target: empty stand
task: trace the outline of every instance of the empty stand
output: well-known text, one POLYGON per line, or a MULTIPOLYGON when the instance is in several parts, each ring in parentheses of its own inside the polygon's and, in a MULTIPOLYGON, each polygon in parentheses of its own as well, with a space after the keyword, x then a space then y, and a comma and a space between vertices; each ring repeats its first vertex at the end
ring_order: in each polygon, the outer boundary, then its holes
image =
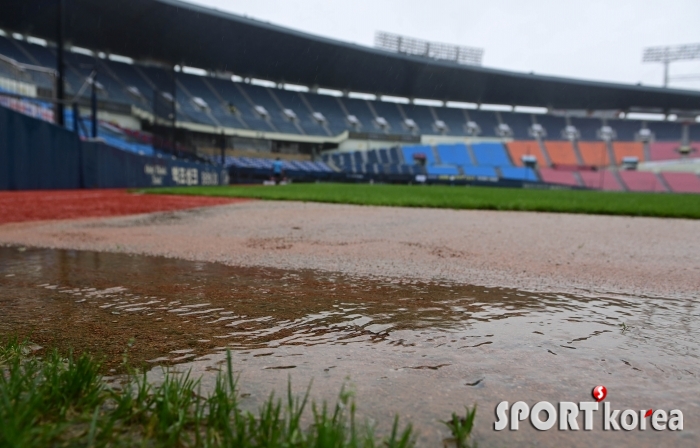
POLYGON ((565 171, 557 170, 549 168, 540 168, 540 175, 543 181, 549 183, 564 185, 575 186, 580 186, 578 179, 575 172, 569 171, 565 171))
POLYGON ((374 116, 368 106, 366 101, 352 98, 337 98, 338 102, 342 104, 350 115, 354 115, 360 122, 362 127, 362 131, 369 132, 373 132, 378 130, 374 123, 374 116))
POLYGON ((512 164, 504 147, 501 143, 494 143, 488 142, 486 143, 475 143, 471 145, 474 156, 478 165, 487 166, 511 166, 512 164))
POLYGON ((512 138, 520 140, 528 140, 533 138, 530 134, 529 130, 533 123, 531 114, 529 114, 506 112, 500 112, 502 122, 510 127, 513 133, 512 138))
POLYGON ((432 147, 427 145, 417 145, 415 146, 406 146, 402 147, 403 159, 407 164, 414 164, 414 155, 419 154, 423 154, 426 158, 426 165, 435 165, 436 163, 435 157, 433 153, 432 147))
POLYGON ((653 132, 656 141, 679 141, 682 137, 682 124, 680 123, 663 121, 649 121, 646 126, 653 132))
POLYGON ((577 172, 586 187, 594 189, 598 189, 610 191, 623 191, 624 189, 612 172, 607 170, 602 170, 598 171, 583 171, 577 172))
POLYGON ((532 181, 534 182, 539 180, 539 179, 536 173, 533 169, 525 167, 509 167, 500 167, 501 177, 505 179, 515 180, 532 181))
POLYGON ((549 156, 550 160, 553 165, 568 166, 575 166, 579 164, 578 160, 574 151, 573 144, 569 141, 545 141, 545 147, 549 156))
POLYGON ((259 131, 270 132, 272 129, 263 118, 254 113, 252 107, 242 91, 238 88, 238 84, 227 80, 223 80, 214 78, 207 79, 207 81, 225 102, 231 114, 237 116, 244 126, 259 131))
POLYGON ((436 147, 441 163, 446 164, 462 166, 472 165, 473 163, 467 149, 467 145, 460 143, 455 144, 440 144, 436 147))
MULTIPOLYGON (((650 144, 650 156, 652 161, 675 160, 679 159, 683 157, 678 150, 681 146, 681 142, 655 142, 650 144)), ((690 153, 690 157, 700 157, 700 143, 694 143, 690 146, 695 150, 690 153)))
POLYGON ((598 140, 597 132, 603 126, 602 120, 595 118, 571 117, 570 120, 571 124, 576 127, 579 132, 580 136, 580 140, 584 140, 593 141, 598 140))
POLYGON ((397 106, 401 112, 402 110, 405 116, 405 118, 413 119, 420 129, 420 133, 425 134, 433 134, 438 133, 434 128, 434 124, 435 120, 429 107, 411 104, 403 104, 397 106))
POLYGON ((547 162, 542 153, 539 143, 533 139, 529 141, 512 141, 507 143, 506 145, 512 161, 516 166, 523 166, 522 157, 526 155, 535 157, 537 161, 538 166, 542 167, 547 166, 547 162))
POLYGON ((497 137, 496 130, 499 124, 498 120, 494 112, 478 110, 468 110, 466 112, 470 119, 478 124, 481 129, 481 136, 488 137, 497 137))
POLYGON ((615 159, 616 164, 621 164, 624 157, 637 157, 640 162, 645 161, 644 152, 644 148, 642 142, 613 142, 613 148, 615 159))
POLYGON ((562 131, 566 126, 566 119, 560 116, 546 115, 536 115, 535 119, 538 124, 542 125, 546 132, 546 138, 553 140, 557 140, 561 138, 562 131))
POLYGON ((307 100, 314 112, 321 112, 328 122, 328 126, 334 136, 343 132, 349 128, 346 122, 346 115, 340 106, 336 98, 331 96, 308 93, 298 93, 301 97, 307 100))
POLYGON ((620 141, 634 141, 636 137, 642 127, 642 122, 635 120, 608 120, 607 123, 616 133, 616 139, 620 141))
POLYGON ((620 171, 619 173, 620 177, 626 186, 628 190, 642 192, 663 192, 667 191, 666 189, 657 176, 653 172, 630 171, 620 171))
POLYGON ((442 108, 433 108, 437 118, 445 122, 449 129, 449 134, 454 135, 468 135, 465 128, 467 121, 467 117, 463 109, 451 108, 444 107, 442 108))
POLYGON ((668 186, 670 187, 671 191, 678 193, 700 193, 700 178, 697 174, 689 173, 663 172, 661 175, 668 186))
POLYGON ((595 166, 602 167, 610 165, 610 159, 606 142, 601 141, 595 142, 590 142, 578 141, 578 146, 579 152, 581 156, 583 164, 589 166, 595 166))
POLYGON ((409 134, 412 132, 404 126, 403 120, 396 103, 377 101, 367 102, 375 112, 378 117, 382 117, 389 123, 391 134, 409 134))
POLYGON ((696 142, 700 142, 700 123, 697 123, 689 125, 689 137, 690 141, 696 142))
POLYGON ((301 95, 297 92, 280 89, 270 89, 270 92, 274 94, 286 109, 291 109, 296 114, 298 122, 304 132, 310 135, 327 135, 325 129, 315 120, 314 120, 308 107, 301 95))
POLYGON ((426 170, 429 175, 449 175, 456 176, 460 174, 458 168, 452 165, 431 165, 426 167, 426 170))
POLYGON ((462 168, 465 176, 472 177, 493 179, 498 177, 495 167, 485 166, 467 166, 462 168))
POLYGON ((270 122, 277 131, 292 134, 301 134, 300 130, 295 125, 292 121, 284 117, 283 112, 283 106, 277 102, 275 97, 271 95, 269 89, 265 87, 250 84, 238 83, 238 86, 247 93, 254 106, 260 106, 264 107, 269 115, 270 122))

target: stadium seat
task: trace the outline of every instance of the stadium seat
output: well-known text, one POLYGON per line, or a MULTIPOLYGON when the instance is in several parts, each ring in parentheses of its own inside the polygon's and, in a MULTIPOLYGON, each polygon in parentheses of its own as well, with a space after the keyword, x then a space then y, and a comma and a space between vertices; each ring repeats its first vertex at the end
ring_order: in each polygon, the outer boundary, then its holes
POLYGON ((548 183, 564 185, 576 186, 580 186, 579 182, 574 172, 570 171, 565 171, 557 170, 549 168, 540 168, 540 175, 543 181, 548 183))
POLYGON ((669 172, 660 173, 666 183, 670 188, 672 192, 679 193, 700 193, 700 178, 697 174, 691 173, 669 172))
POLYGON ((374 117, 365 100, 349 98, 337 98, 338 102, 342 104, 350 115, 354 115, 359 121, 362 127, 361 131, 366 132, 376 132, 377 130, 373 123, 374 117))
POLYGON ((561 134, 562 130, 566 127, 566 122, 565 118, 561 116, 546 115, 536 115, 536 122, 542 126, 546 132, 546 138, 553 140, 556 140, 562 138, 561 134))
POLYGON ((613 142, 613 150, 615 157, 615 161, 617 165, 621 164, 624 157, 637 157, 640 162, 645 161, 643 144, 640 142, 613 142))
POLYGON ((430 165, 426 166, 427 175, 452 175, 456 176, 460 174, 458 168, 452 165, 430 165))
POLYGON ((575 166, 579 164, 578 160, 574 151, 573 144, 569 141, 545 141, 545 147, 549 156, 550 160, 553 165, 566 166, 575 166))
MULTIPOLYGON (((413 119, 417 124, 420 129, 420 134, 431 134, 440 133, 435 131, 433 127, 435 120, 431 112, 429 107, 425 106, 410 104, 404 104, 397 106, 403 109, 407 118, 413 119)), ((451 129, 447 134, 452 134, 451 129)), ((462 135, 458 133, 457 135, 462 135)))
POLYGON ((377 100, 369 102, 374 109, 377 115, 384 118, 388 123, 390 127, 390 133, 395 134, 411 134, 411 131, 405 128, 403 124, 403 118, 400 113, 397 104, 389 102, 385 102, 377 100))
MULTIPOLYGON (((586 141, 594 141, 599 139, 597 133, 603 124, 602 120, 595 118, 572 117, 570 120, 572 125, 579 131, 580 135, 579 139, 586 141)), ((549 138, 561 138, 561 133, 557 136, 552 136, 549 138)))
POLYGON ((489 111, 473 110, 466 111, 469 116, 470 120, 476 122, 481 129, 481 137, 497 137, 496 130, 499 124, 498 120, 494 112, 489 111))
POLYGON ((619 173, 620 177, 626 186, 628 190, 632 191, 647 192, 663 192, 667 191, 664 186, 655 174, 651 172, 631 171, 620 171, 619 173))
POLYGON ((522 156, 526 155, 535 157, 537 161, 538 166, 543 167, 548 165, 543 155, 538 142, 533 140, 528 141, 511 141, 506 144, 509 153, 514 165, 523 167, 522 156))
POLYGON ((536 173, 533 169, 525 167, 500 167, 501 177, 505 179, 516 180, 532 181, 534 182, 539 180, 539 179, 536 173))
POLYGON ((578 141, 578 148, 584 165, 602 167, 610 165, 610 159, 606 143, 601 141, 595 142, 590 142, 578 141))
MULTIPOLYGON (((655 142, 650 144, 650 161, 677 160, 683 157, 677 149, 681 146, 681 142, 655 142)), ((700 157, 700 143, 694 143, 690 146, 695 150, 691 152, 690 157, 700 157)))
POLYGON ((689 127, 689 137, 690 141, 695 142, 700 142, 700 123, 694 123, 696 124, 691 124, 689 127))
POLYGON ((487 143, 475 143, 471 145, 474 156, 478 165, 485 166, 513 166, 504 147, 501 143, 493 143, 489 142, 487 143))
POLYGON ((647 126, 652 132, 656 141, 679 141, 682 137, 682 123, 663 121, 648 121, 647 126))
POLYGON ((530 128, 533 124, 531 115, 523 113, 501 112, 502 121, 509 126, 513 133, 513 138, 520 140, 528 140, 533 138, 530 135, 530 128))
POLYGON ((635 120, 626 120, 628 119, 620 120, 615 119, 611 120, 608 120, 607 123, 616 133, 616 139, 622 141, 634 141, 636 137, 642 127, 641 121, 635 120))
POLYGON ((467 166, 462 169, 465 176, 471 177, 484 178, 494 179, 498 177, 497 173, 494 167, 486 166, 467 166))
POLYGON ((439 119, 445 123, 449 129, 449 134, 461 136, 467 135, 465 128, 467 121, 464 110, 460 109, 445 107, 437 107, 439 108, 434 108, 434 110, 439 119))
POLYGON ((602 170, 598 171, 579 171, 578 173, 585 186, 588 188, 612 191, 623 191, 624 189, 612 172, 607 170, 602 170))
POLYGON ((458 143, 454 144, 440 144, 436 146, 437 152, 442 164, 465 166, 471 165, 473 164, 466 145, 462 143, 458 143))
POLYGON ((432 147, 427 145, 418 145, 414 146, 404 146, 401 148, 402 150, 404 162, 407 164, 414 164, 414 158, 413 158, 415 154, 422 154, 426 156, 426 165, 432 165, 437 164, 433 152, 432 147))

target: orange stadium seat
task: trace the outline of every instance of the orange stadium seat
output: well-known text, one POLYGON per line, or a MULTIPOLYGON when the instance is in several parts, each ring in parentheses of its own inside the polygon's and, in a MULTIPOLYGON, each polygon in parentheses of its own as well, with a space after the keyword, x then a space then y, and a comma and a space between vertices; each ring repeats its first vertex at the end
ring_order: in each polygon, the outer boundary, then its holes
POLYGON ((571 142, 567 141, 546 141, 545 146, 550 159, 553 165, 567 165, 574 166, 579 164, 571 142))
POLYGON ((523 166, 522 156, 526 155, 530 155, 536 158, 538 166, 547 166, 547 163, 544 157, 537 141, 512 141, 507 144, 508 151, 514 164, 517 166, 523 166))
POLYGON ((615 162, 619 165, 624 157, 637 157, 640 162, 645 160, 644 155, 644 150, 642 142, 613 142, 613 149, 615 156, 615 162))
POLYGON ((610 165, 610 160, 607 148, 606 143, 601 141, 602 142, 578 142, 579 152, 582 158, 584 165, 595 166, 606 166, 610 165))

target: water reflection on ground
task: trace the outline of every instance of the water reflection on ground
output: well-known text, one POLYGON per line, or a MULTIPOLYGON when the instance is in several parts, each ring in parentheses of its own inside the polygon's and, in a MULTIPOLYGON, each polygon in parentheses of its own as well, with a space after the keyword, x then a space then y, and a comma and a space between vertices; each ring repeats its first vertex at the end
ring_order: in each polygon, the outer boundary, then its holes
POLYGON ((565 294, 535 294, 517 290, 438 283, 353 278, 338 274, 232 267, 162 258, 73 251, 12 248, 0 248, 0 333, 27 336, 38 345, 87 350, 105 357, 107 370, 118 371, 125 352, 133 364, 149 366, 156 381, 165 365, 182 372, 190 369, 203 374, 203 387, 210 387, 227 349, 231 350, 247 406, 254 407, 274 389, 282 393, 289 379, 300 393, 313 380, 312 396, 332 401, 344 382, 356 389, 359 410, 364 416, 389 425, 395 412, 415 423, 424 445, 438 445, 447 432, 439 422, 464 406, 478 403, 477 436, 482 445, 643 445, 700 445, 699 318, 698 298, 674 299, 621 296, 592 296, 565 294), (599 383, 608 387, 608 400, 618 409, 682 409, 686 428, 678 433, 647 431, 603 433, 601 416, 593 432, 538 432, 526 426, 517 432, 493 432, 495 405, 501 401, 589 401, 591 388, 599 383))

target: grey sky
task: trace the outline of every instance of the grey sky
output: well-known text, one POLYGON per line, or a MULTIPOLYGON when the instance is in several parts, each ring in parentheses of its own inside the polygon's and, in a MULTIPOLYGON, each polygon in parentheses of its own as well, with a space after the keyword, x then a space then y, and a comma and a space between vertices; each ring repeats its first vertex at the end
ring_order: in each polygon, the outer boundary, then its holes
MULTIPOLYGON (((242 15, 314 34, 371 46, 376 29, 429 40, 485 48, 484 66, 504 69, 578 78, 650 85, 660 85, 662 81, 662 64, 641 64, 643 47, 672 44, 700 43, 700 0, 415 0, 188 0, 195 3, 242 15)), ((700 61, 674 63, 670 75, 700 75, 700 61)), ((700 78, 690 81, 672 80, 671 87, 700 89, 700 78)))

